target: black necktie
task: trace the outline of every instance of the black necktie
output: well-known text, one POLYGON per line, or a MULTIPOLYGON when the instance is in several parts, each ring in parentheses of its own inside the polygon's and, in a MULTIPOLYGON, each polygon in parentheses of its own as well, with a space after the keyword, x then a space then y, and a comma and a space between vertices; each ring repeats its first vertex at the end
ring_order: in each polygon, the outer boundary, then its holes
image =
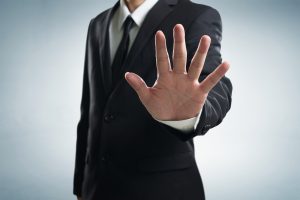
POLYGON ((121 75, 120 73, 124 63, 125 59, 127 55, 129 44, 129 33, 134 21, 133 20, 131 17, 132 16, 128 16, 125 21, 123 25, 123 36, 121 41, 115 54, 115 56, 112 63, 112 78, 113 88, 114 88, 117 82, 121 79, 121 75))

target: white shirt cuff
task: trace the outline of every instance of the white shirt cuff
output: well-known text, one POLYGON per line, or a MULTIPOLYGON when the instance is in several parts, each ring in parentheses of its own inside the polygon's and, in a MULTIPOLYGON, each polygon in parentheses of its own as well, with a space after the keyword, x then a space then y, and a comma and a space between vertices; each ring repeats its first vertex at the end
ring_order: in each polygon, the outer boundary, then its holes
POLYGON ((187 133, 195 130, 200 119, 201 113, 202 113, 202 109, 201 109, 198 115, 192 118, 187 119, 183 120, 173 121, 164 121, 153 118, 156 120, 171 127, 181 131, 185 133, 187 133))

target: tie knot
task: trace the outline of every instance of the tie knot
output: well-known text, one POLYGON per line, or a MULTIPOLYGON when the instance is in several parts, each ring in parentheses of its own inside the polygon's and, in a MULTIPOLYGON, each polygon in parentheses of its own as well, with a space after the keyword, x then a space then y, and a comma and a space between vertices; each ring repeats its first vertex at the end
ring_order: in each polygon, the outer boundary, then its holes
POLYGON ((132 26, 134 22, 131 16, 129 15, 126 19, 124 23, 123 24, 124 32, 129 32, 132 27, 132 26))

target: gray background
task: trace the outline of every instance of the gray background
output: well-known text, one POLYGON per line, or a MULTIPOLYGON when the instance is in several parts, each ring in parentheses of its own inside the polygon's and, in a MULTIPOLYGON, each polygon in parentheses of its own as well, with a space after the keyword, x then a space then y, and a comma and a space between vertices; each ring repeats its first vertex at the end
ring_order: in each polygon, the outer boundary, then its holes
MULTIPOLYGON (((298 77, 300 73, 298 60, 300 5, 298 0, 272 1, 254 0, 250 1, 232 0, 206 0, 197 2, 213 6, 220 11, 224 24, 222 50, 223 58, 231 62, 231 68, 228 74, 234 85, 232 108, 221 125, 209 131, 206 136, 195 138, 198 165, 203 179, 208 200, 278 200, 286 199, 291 200, 300 199, 299 150, 300 141, 299 130, 299 82, 298 77)), ((34 0, 20 1, 0 0, 0 89, 1 93, 0 104, 0 199, 21 200, 60 200, 73 199, 72 188, 75 149, 76 127, 79 117, 79 107, 81 95, 84 52, 87 27, 90 19, 105 9, 113 5, 112 1, 34 0)))

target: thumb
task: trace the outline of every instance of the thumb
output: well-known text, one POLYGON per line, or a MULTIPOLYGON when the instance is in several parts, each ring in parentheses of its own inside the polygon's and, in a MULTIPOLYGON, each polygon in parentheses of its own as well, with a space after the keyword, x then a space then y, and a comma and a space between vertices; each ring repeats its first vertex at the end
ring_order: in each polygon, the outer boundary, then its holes
POLYGON ((141 77, 134 73, 126 72, 125 74, 125 78, 129 84, 136 92, 141 99, 143 99, 147 96, 149 91, 147 86, 143 79, 141 77))

